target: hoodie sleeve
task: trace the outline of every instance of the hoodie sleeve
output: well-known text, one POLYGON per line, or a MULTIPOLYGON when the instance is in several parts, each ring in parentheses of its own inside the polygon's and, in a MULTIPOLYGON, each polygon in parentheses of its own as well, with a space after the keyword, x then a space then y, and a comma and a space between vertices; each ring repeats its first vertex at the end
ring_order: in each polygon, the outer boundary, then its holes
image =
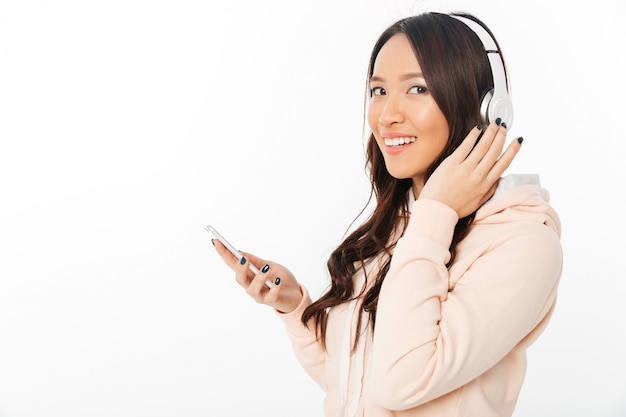
POLYGON ((301 318, 304 311, 312 302, 309 294, 306 288, 301 285, 301 290, 303 294, 302 300, 298 307, 293 311, 289 313, 284 313, 276 312, 285 324, 288 336, 291 341, 295 354, 300 364, 311 377, 326 391, 326 382, 324 377, 325 373, 326 356, 325 352, 316 336, 314 327, 309 328, 302 323, 301 318))
POLYGON ((485 246, 449 293, 449 272, 445 265, 450 258, 449 248, 458 216, 450 207, 434 200, 416 200, 407 229, 396 245, 389 271, 382 286, 379 297, 372 352, 372 368, 370 392, 374 400, 383 407, 396 410, 412 408, 459 388, 494 366, 536 327, 549 312, 553 304, 561 266, 561 246, 554 230, 537 221, 512 223, 485 246))

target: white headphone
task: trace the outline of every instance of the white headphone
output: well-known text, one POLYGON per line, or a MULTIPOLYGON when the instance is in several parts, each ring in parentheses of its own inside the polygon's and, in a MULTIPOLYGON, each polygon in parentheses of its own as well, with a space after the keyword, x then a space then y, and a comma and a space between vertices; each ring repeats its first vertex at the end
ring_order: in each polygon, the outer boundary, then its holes
POLYGON ((494 40, 487 30, 478 23, 468 18, 457 15, 449 15, 462 22, 472 30, 478 36, 482 43, 488 58, 491 68, 493 76, 494 87, 486 93, 482 99, 480 108, 482 117, 488 122, 492 122, 499 117, 506 125, 509 130, 513 123, 513 108, 510 96, 507 87, 504 63, 500 53, 494 40))

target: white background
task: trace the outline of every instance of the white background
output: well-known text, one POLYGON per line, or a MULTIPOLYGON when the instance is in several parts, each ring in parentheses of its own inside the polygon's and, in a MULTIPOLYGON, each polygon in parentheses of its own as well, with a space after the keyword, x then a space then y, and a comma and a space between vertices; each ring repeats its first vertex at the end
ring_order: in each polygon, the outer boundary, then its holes
POLYGON ((322 392, 296 363, 281 323, 269 309, 249 299, 214 252, 204 225, 212 223, 239 247, 287 265, 316 297, 329 282, 323 264, 367 199, 369 185, 363 167, 363 103, 366 68, 371 46, 381 31, 398 18, 425 10, 474 12, 494 30, 508 61, 517 116, 510 137, 524 135, 525 143, 510 172, 538 172, 562 218, 565 264, 558 305, 550 327, 529 351, 529 371, 514 417, 561 416, 626 416, 625 299, 623 158, 626 60, 623 0, 569 1, 296 1, 104 0, 0 1, 0 417, 62 416, 322 416, 322 392))

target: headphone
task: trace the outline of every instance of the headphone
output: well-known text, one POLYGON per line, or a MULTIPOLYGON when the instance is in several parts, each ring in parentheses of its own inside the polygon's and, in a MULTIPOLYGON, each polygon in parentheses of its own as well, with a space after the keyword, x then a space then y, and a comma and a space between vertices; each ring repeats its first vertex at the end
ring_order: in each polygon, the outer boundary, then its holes
POLYGON ((468 27, 478 36, 482 43, 489 61, 493 76, 494 88, 486 92, 481 101, 480 109, 482 117, 489 123, 499 117, 505 123, 508 129, 513 125, 513 108, 511 99, 507 88, 505 68, 503 59, 495 41, 491 34, 479 23, 469 18, 463 16, 451 14, 450 16, 462 22, 468 27))

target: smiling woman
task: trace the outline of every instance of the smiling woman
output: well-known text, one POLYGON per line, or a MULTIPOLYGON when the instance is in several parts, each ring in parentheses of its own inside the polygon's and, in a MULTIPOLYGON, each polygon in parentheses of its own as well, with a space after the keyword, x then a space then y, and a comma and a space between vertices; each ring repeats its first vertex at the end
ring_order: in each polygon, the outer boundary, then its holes
MULTIPOLYGON (((386 415, 371 407, 405 407, 408 403, 427 402, 396 414, 427 413, 450 398, 426 399, 443 391, 459 394, 459 409, 471 412, 464 396, 481 383, 494 404, 516 396, 517 383, 486 384, 488 377, 520 376, 504 368, 523 363, 524 349, 542 326, 479 377, 469 374, 489 367, 543 312, 551 297, 531 296, 547 263, 543 253, 532 259, 522 241, 532 228, 555 239, 538 177, 507 174, 538 172, 563 225, 564 270, 556 306, 547 328, 526 352, 528 365, 513 416, 626 417, 625 368, 626 266, 623 257, 623 154, 622 107, 607 98, 626 97, 626 48, 615 48, 616 40, 626 39, 626 1, 596 0, 575 6, 569 0, 428 0, 342 1, 54 0, 0 1, 0 417, 275 416, 321 417, 323 406, 386 415), (415 141, 406 150, 423 145, 423 126, 402 105, 431 96, 456 141, 478 135, 482 144, 505 134, 507 143, 526 138, 490 200, 480 206, 464 238, 447 191, 464 196, 465 180, 443 186, 436 161, 420 192, 415 169, 397 173, 388 154, 395 142, 415 141), (429 10, 469 10, 490 26, 504 50, 515 109, 515 124, 497 128, 475 115, 483 90, 493 80, 478 41, 462 26, 453 26, 447 43, 437 25, 389 33, 378 45, 378 37, 393 21, 429 10), (205 224, 214 224, 239 250, 282 262, 298 278, 289 314, 250 301, 210 243, 205 224), (405 92, 384 84, 367 98, 373 83, 395 81, 380 71, 384 49, 405 35, 421 73, 405 92), (306 295, 329 306, 325 334, 314 335, 319 304, 309 310, 309 329, 301 325, 306 295), (393 98, 389 128, 366 122, 371 107, 393 98), (403 133, 382 147, 373 134, 403 133), (395 396, 378 386, 375 379, 402 387, 395 396), (358 292, 363 262, 368 269, 366 293, 358 292), (374 189, 368 209, 352 223, 374 189), (425 344, 396 335, 420 335, 425 344), (525 200, 520 191, 542 192, 525 200), (344 238, 363 225, 362 234, 344 238), (366 325, 358 334, 359 314, 366 325)), ((270 278, 282 278, 273 292, 286 299, 288 280, 272 261, 253 263, 270 278)), ((501 55, 489 52, 490 64, 497 65, 501 55)))
POLYGON ((554 310, 562 265, 559 217, 549 203, 547 190, 539 186, 534 175, 501 177, 521 148, 521 137, 504 149, 507 125, 498 114, 482 114, 481 97, 491 98, 496 88, 494 72, 481 39, 462 19, 468 19, 491 37, 491 33, 477 17, 425 13, 398 21, 383 32, 373 48, 369 66, 369 125, 372 132, 367 147, 367 159, 376 205, 370 217, 333 251, 327 263, 332 285, 318 300, 312 301, 307 290, 284 265, 246 253, 236 257, 218 241, 213 242, 224 262, 234 270, 237 281, 255 301, 271 306, 284 321, 300 363, 325 392, 326 416, 392 416, 398 411, 407 416, 502 417, 512 415, 525 375, 525 350, 543 332, 554 310), (281 284, 265 287, 267 279, 281 284), (261 272, 250 272, 250 262, 261 272))

